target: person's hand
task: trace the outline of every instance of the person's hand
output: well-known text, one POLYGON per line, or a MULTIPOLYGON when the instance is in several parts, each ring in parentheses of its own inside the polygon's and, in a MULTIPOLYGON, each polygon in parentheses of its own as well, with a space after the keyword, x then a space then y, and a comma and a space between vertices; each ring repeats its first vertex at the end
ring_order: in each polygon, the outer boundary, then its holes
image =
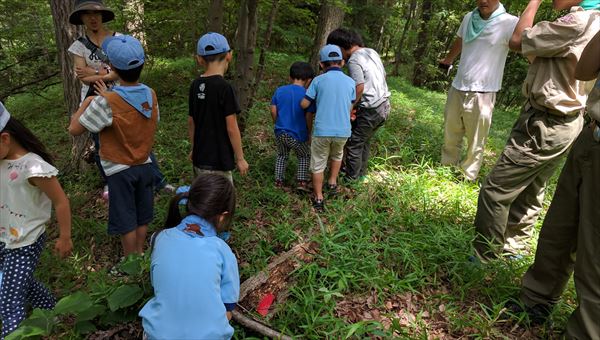
POLYGON ((189 155, 188 156, 188 160, 193 162, 193 151, 190 151, 189 155))
POLYGON ((356 119, 356 114, 357 110, 354 108, 351 110, 350 117, 351 122, 354 122, 356 119))
POLYGON ((93 84, 96 94, 103 96, 102 95, 109 90, 107 86, 103 80, 98 80, 93 84))
POLYGON ((249 166, 245 159, 244 160, 243 158, 236 161, 236 165, 242 176, 244 176, 247 174, 249 167, 249 166))
POLYGON ((73 247, 72 241, 70 237, 69 238, 65 238, 59 237, 56 242, 55 247, 55 251, 59 256, 61 258, 65 258, 70 255, 73 247))
POLYGON ((96 74, 95 70, 89 67, 75 67, 75 72, 77 76, 77 78, 81 79, 86 77, 91 76, 96 74))

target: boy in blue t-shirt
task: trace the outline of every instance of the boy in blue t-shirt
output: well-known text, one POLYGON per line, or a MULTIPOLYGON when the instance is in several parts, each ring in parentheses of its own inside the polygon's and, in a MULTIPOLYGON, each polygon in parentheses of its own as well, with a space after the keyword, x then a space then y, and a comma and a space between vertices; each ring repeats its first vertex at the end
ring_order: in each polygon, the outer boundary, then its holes
POLYGON ((330 172, 328 183, 328 190, 333 194, 337 192, 337 178, 341 166, 344 145, 351 134, 351 122, 350 118, 352 105, 356 98, 355 81, 343 73, 341 69, 344 64, 342 53, 339 47, 335 45, 325 45, 320 52, 320 65, 324 72, 312 81, 301 104, 306 109, 315 101, 317 107, 313 129, 313 136, 311 144, 311 166, 314 194, 313 207, 318 211, 322 211, 324 207, 324 199, 322 190, 324 178, 324 171, 327 165, 328 159, 331 159, 330 172))
POLYGON ((315 111, 313 105, 305 111, 300 104, 305 95, 306 88, 315 75, 313 68, 307 62, 294 62, 290 68, 290 78, 291 84, 279 87, 275 92, 272 98, 270 110, 275 125, 274 130, 276 136, 277 156, 275 167, 275 184, 278 188, 283 186, 285 171, 290 151, 293 150, 296 154, 298 161, 296 177, 298 190, 308 191, 310 149, 307 142, 309 133, 308 122, 312 120, 312 115, 315 111))

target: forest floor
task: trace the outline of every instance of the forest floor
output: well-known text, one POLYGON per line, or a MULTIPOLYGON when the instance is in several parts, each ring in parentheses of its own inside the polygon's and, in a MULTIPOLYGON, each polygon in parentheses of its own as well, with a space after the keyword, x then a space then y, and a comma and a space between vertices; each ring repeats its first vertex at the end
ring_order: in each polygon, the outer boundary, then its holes
MULTIPOLYGON (((318 215, 312 210, 308 195, 292 191, 295 162, 293 155, 287 171, 289 188, 282 190, 273 186, 275 151, 271 120, 268 107, 273 89, 286 82, 288 69, 295 56, 270 54, 267 78, 259 90, 243 141, 250 172, 248 177, 234 176, 238 200, 230 244, 238 258, 242 281, 259 273, 277 256, 304 242, 310 245, 307 257, 272 270, 272 282, 258 289, 239 304, 252 312, 264 294, 273 292, 277 298, 266 319, 250 312, 256 318, 287 335, 314 339, 367 337, 432 339, 499 338, 519 339, 558 336, 575 304, 573 282, 553 313, 554 329, 532 328, 498 320, 504 303, 517 294, 522 274, 533 261, 532 254, 516 261, 497 260, 485 265, 474 265, 466 260, 472 254, 471 241, 474 237, 473 221, 479 185, 458 179, 454 170, 439 165, 445 95, 412 87, 402 78, 389 77, 393 110, 385 125, 374 138, 369 173, 364 183, 343 187, 342 194, 327 200, 325 212, 318 215)), ((94 168, 80 174, 64 173, 59 177, 72 202, 74 255, 65 261, 58 260, 47 245, 37 272, 38 277, 49 285, 58 297, 67 297, 96 306, 98 312, 85 319, 76 313, 61 316, 59 323, 45 333, 54 338, 129 338, 140 334, 139 320, 134 315, 152 293, 145 267, 135 278, 114 278, 106 273, 119 259, 119 241, 106 234, 107 205, 99 199, 101 183, 94 168)), ((189 184, 192 178, 191 165, 187 158, 190 147, 186 133, 188 85, 197 73, 192 60, 153 60, 145 72, 144 81, 157 90, 161 111, 161 117, 155 149, 162 170, 173 185, 189 184)), ((10 99, 6 106, 39 136, 58 159, 58 167, 62 169, 69 159, 70 141, 66 128, 68 119, 62 107, 60 87, 52 87, 38 94, 21 95, 10 99)), ((495 111, 481 176, 485 176, 495 161, 518 114, 518 109, 504 110, 500 108, 495 111)), ((150 230, 160 228, 166 213, 169 196, 162 194, 156 198, 156 216, 150 230)), ((236 325, 235 338, 253 337, 258 335, 236 325)), ((555 175, 546 196, 546 206, 554 191, 555 175)), ((56 236, 55 224, 48 229, 52 238, 56 236)), ((148 266, 147 256, 137 265, 148 266)), ((534 252, 536 236, 530 245, 534 252)))

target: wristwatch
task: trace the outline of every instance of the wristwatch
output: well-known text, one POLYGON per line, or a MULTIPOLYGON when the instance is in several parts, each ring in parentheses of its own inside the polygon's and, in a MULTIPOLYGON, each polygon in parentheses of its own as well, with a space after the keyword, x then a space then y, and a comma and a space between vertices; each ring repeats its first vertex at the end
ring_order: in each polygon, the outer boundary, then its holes
POLYGON ((95 71, 95 75, 99 75, 99 69, 96 69, 95 71))

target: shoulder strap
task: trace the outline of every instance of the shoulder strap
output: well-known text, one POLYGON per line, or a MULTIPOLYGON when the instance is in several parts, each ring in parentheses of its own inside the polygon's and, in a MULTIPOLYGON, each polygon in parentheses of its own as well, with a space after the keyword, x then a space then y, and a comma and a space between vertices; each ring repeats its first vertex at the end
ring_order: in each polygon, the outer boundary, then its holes
POLYGON ((76 39, 79 41, 87 48, 90 50, 92 55, 96 55, 99 59, 100 61, 104 63, 108 63, 108 58, 104 52, 100 49, 85 36, 83 36, 76 39))

